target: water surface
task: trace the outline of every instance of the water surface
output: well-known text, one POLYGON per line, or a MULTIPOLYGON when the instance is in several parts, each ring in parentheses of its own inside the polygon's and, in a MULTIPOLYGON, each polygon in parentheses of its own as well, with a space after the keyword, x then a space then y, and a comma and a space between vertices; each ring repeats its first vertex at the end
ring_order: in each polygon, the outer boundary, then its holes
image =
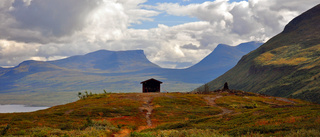
POLYGON ((22 105, 0 105, 0 113, 7 113, 22 112, 31 112, 44 109, 49 108, 47 107, 34 107, 22 105))

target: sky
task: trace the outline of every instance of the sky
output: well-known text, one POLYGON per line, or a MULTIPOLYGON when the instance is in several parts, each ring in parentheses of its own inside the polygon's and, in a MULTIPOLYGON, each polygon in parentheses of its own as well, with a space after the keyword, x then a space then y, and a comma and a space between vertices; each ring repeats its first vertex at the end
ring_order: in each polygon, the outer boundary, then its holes
POLYGON ((47 61, 61 59, 75 55, 81 55, 102 49, 115 51, 126 50, 143 50, 149 60, 158 65, 165 68, 186 68, 198 62, 213 51, 218 44, 226 44, 234 46, 244 42, 255 41, 265 42, 275 35, 281 32, 286 24, 295 17, 318 4, 319 0, 250 0, 246 1, 236 0, 213 0, 211 1, 203 0, 123 0, 0 0, 0 66, 4 67, 15 66, 25 60, 30 60, 47 61))

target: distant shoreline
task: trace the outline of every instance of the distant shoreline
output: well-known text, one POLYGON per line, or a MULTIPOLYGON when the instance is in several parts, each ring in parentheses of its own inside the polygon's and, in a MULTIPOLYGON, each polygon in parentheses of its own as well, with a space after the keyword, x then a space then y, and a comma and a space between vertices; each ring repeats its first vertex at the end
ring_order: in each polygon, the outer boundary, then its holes
POLYGON ((0 113, 16 113, 27 112, 31 112, 40 110, 49 108, 50 107, 38 106, 29 106, 25 105, 11 104, 4 104, 6 105, 1 104, 0 107, 0 113))

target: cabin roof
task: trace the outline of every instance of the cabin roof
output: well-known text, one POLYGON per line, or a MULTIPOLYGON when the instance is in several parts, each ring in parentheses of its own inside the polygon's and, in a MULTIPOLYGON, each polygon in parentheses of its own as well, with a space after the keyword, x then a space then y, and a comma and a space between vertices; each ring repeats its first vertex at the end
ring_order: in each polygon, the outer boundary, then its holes
POLYGON ((141 84, 151 81, 155 81, 161 84, 162 83, 164 83, 160 81, 153 78, 146 80, 141 82, 141 84))

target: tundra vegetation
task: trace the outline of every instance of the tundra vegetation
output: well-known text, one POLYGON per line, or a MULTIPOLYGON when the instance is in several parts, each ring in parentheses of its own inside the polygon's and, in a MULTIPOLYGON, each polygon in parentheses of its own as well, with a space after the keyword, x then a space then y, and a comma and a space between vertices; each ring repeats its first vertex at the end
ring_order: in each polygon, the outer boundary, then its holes
POLYGON ((47 109, 34 112, 24 113, 14 113, 0 114, 0 133, 4 136, 133 136, 144 136, 148 137, 159 136, 179 136, 183 137, 200 136, 297 136, 320 136, 320 106, 306 101, 276 97, 266 96, 258 94, 234 90, 220 91, 201 93, 112 93, 92 94, 81 93, 80 99, 75 102, 63 105, 55 106, 47 109))

